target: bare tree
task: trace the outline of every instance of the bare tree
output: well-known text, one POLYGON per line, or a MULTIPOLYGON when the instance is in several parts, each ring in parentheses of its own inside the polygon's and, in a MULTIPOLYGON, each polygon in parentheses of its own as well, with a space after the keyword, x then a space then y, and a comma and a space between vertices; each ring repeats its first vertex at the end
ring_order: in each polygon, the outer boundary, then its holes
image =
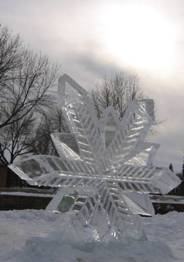
POLYGON ((51 100, 48 89, 54 85, 57 78, 58 68, 56 65, 50 63, 46 56, 38 55, 31 52, 22 47, 20 43, 19 37, 14 37, 9 34, 8 30, 4 28, 0 28, 0 160, 1 164, 5 164, 12 163, 15 158, 19 155, 28 151, 27 142, 28 137, 33 130, 34 123, 36 122, 35 115, 45 107, 51 106, 51 100))
POLYGON ((3 131, 0 136, 1 141, 0 146, 0 165, 4 165, 5 166, 12 163, 18 156, 31 152, 30 148, 27 143, 32 135, 33 131, 34 133, 35 119, 32 112, 22 119, 7 126, 3 128, 3 131))
POLYGON ((32 53, 25 51, 23 54, 21 66, 17 69, 16 74, 10 80, 6 81, 6 87, 5 84, 1 93, 0 102, 1 102, 0 107, 1 114, 0 123, 0 128, 10 125, 25 117, 27 114, 33 110, 38 109, 42 106, 48 104, 49 100, 49 96, 46 91, 53 85, 56 78, 57 68, 53 66, 51 67, 47 58, 40 55, 33 55, 32 53))
POLYGON ((138 79, 136 75, 130 74, 126 72, 120 72, 122 73, 117 73, 114 77, 109 79, 105 79, 101 85, 102 86, 99 86, 97 90, 93 91, 92 95, 95 107, 97 112, 97 116, 100 118, 104 109, 109 106, 113 106, 115 109, 119 111, 120 115, 120 117, 122 117, 126 109, 129 102, 132 101, 136 97, 141 96, 141 93, 138 84, 138 79))
POLYGON ((21 54, 20 56, 21 45, 20 41, 19 36, 11 36, 7 28, 3 27, 0 24, 0 92, 3 92, 3 88, 6 87, 7 81, 9 81, 14 76, 15 72, 19 67, 21 63, 21 54))
POLYGON ((32 153, 37 154, 45 154, 56 155, 55 147, 53 145, 51 138, 51 134, 54 132, 70 132, 66 121, 63 115, 63 113, 61 109, 58 105, 52 107, 52 109, 42 113, 41 121, 40 122, 36 130, 36 132, 34 136, 30 139, 29 144, 29 148, 30 148, 32 153))
POLYGON ((50 64, 48 58, 45 56, 35 54, 25 49, 21 44, 18 36, 13 36, 9 33, 7 29, 0 27, 0 113, 1 111, 0 120, 0 128, 11 124, 15 122, 24 117, 27 113, 43 104, 47 104, 48 100, 47 90, 52 86, 56 78, 58 69, 56 65, 50 64))

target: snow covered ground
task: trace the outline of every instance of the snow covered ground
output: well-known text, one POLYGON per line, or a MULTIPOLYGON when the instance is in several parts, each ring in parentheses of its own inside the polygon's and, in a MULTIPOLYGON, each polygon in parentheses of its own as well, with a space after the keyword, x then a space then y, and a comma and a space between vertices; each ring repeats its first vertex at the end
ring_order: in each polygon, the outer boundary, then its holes
POLYGON ((14 211, 0 212, 0 261, 13 262, 101 262, 169 262, 173 261, 184 262, 184 214, 175 212, 162 216, 158 215, 151 218, 141 218, 143 221, 148 240, 144 240, 138 241, 127 239, 122 242, 99 243, 92 241, 92 235, 90 229, 86 228, 83 232, 74 228, 67 218, 59 214, 54 214, 47 211, 24 211, 14 211))

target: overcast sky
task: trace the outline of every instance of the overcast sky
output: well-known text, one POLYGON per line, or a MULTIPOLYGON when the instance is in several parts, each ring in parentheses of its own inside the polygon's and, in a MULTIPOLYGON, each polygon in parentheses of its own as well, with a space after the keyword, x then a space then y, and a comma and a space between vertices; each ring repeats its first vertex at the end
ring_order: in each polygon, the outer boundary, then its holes
POLYGON ((157 131, 152 139, 161 144, 156 163, 167 167, 171 161, 177 170, 181 169, 184 152, 184 50, 184 0, 82 0, 33 0, 29 1, 21 0, 0 0, 0 24, 7 26, 14 33, 20 34, 21 38, 28 47, 36 51, 41 51, 60 64, 62 73, 68 73, 85 88, 90 89, 96 86, 104 77, 121 70, 129 70, 137 74, 140 79, 140 84, 145 94, 155 100, 156 105, 157 117, 162 123, 157 127, 157 131))

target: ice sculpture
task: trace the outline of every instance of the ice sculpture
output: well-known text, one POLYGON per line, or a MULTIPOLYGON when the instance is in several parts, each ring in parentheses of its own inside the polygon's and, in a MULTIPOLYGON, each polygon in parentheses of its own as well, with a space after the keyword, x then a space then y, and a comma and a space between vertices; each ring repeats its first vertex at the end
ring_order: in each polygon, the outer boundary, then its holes
POLYGON ((59 90, 61 106, 71 132, 66 134, 62 133, 56 133, 52 134, 52 139, 59 156, 34 155, 20 159, 12 164, 10 168, 31 185, 58 187, 61 188, 49 205, 48 209, 56 209, 62 212, 71 212, 75 218, 75 222, 79 221, 83 224, 91 224, 96 230, 100 239, 107 236, 107 234, 119 238, 125 235, 133 236, 137 238, 141 236, 140 226, 136 214, 153 215, 153 208, 149 199, 149 193, 154 193, 163 194, 168 192, 179 184, 180 180, 168 169, 162 168, 156 168, 152 166, 152 160, 159 145, 150 143, 144 141, 150 127, 153 123, 154 119, 153 114, 153 100, 147 99, 138 101, 136 100, 130 103, 121 121, 118 119, 117 114, 112 108, 107 108, 102 119, 99 121, 96 116, 90 95, 70 77, 66 74, 59 78, 59 90))

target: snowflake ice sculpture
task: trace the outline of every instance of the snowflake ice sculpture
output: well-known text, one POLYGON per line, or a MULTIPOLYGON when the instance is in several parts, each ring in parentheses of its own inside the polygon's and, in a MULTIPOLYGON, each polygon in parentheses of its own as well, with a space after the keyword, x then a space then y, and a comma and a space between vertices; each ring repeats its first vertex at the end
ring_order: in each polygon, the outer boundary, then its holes
POLYGON ((94 226, 101 237, 108 231, 115 237, 120 238, 125 234, 138 236, 137 217, 135 214, 142 214, 146 215, 153 214, 153 209, 148 198, 148 193, 167 193, 181 182, 169 169, 151 167, 152 159, 157 148, 157 144, 145 143, 144 140, 153 121, 153 101, 148 99, 137 101, 133 101, 128 107, 121 122, 118 118, 115 111, 111 107, 105 111, 103 119, 99 121, 96 116, 90 95, 72 79, 68 75, 63 75, 59 80, 59 92, 61 101, 61 105, 70 129, 71 133, 69 134, 56 133, 52 134, 52 139, 58 153, 59 157, 42 155, 32 156, 21 159, 10 166, 18 175, 32 185, 61 187, 60 191, 49 205, 49 210, 57 206, 60 211, 72 211, 79 220, 86 224, 90 224, 94 226))

